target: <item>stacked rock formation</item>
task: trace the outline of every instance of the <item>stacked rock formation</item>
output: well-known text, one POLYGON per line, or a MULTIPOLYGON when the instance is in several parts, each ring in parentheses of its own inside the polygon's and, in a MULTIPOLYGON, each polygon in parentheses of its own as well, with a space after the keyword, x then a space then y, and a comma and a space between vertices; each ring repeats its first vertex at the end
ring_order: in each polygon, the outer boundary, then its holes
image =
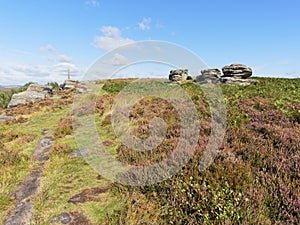
POLYGON ((224 74, 221 79, 222 84, 223 83, 230 84, 236 85, 234 84, 241 85, 249 85, 255 83, 257 83, 257 80, 249 79, 246 78, 250 78, 248 77, 252 76, 252 70, 251 68, 246 66, 247 65, 239 64, 231 64, 231 65, 223 67, 222 70, 223 74, 224 74))
POLYGON ((222 71, 224 75, 223 77, 232 77, 240 79, 245 79, 251 76, 252 76, 252 70, 251 68, 246 66, 247 65, 239 64, 231 64, 230 66, 226 66, 222 68, 222 71))
POLYGON ((78 83, 79 83, 78 81, 70 80, 65 80, 63 84, 62 83, 61 87, 63 90, 67 90, 76 88, 78 83))
POLYGON ((19 93, 13 95, 11 100, 8 106, 10 108, 17 106, 21 104, 25 104, 31 102, 35 102, 39 100, 45 99, 48 96, 52 94, 52 91, 53 87, 51 86, 43 86, 36 84, 31 84, 26 91, 19 93))
POLYGON ((75 93, 80 94, 84 93, 91 92, 91 91, 88 87, 87 83, 77 81, 73 80, 67 80, 61 85, 61 89, 64 90, 75 90, 75 93))
POLYGON ((188 70, 186 69, 181 69, 177 70, 171 70, 169 76, 169 80, 173 82, 179 82, 187 80, 188 74, 188 70))
POLYGON ((197 76, 196 78, 196 82, 201 83, 218 83, 220 81, 221 75, 221 71, 219 69, 215 68, 211 69, 206 69, 201 71, 201 75, 197 76))

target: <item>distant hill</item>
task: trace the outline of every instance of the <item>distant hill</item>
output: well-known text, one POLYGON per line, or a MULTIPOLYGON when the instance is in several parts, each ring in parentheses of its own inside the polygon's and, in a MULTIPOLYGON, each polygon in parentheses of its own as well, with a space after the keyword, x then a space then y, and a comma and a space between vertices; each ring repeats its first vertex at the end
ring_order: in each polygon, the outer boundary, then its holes
POLYGON ((5 92, 9 92, 14 89, 18 89, 16 88, 4 87, 0 87, 0 91, 5 92))
POLYGON ((18 88, 22 86, 23 85, 0 85, 0 88, 18 88))
POLYGON ((18 88, 19 88, 22 86, 20 85, 0 85, 0 89, 7 88, 11 88, 9 89, 15 88, 13 89, 18 88))

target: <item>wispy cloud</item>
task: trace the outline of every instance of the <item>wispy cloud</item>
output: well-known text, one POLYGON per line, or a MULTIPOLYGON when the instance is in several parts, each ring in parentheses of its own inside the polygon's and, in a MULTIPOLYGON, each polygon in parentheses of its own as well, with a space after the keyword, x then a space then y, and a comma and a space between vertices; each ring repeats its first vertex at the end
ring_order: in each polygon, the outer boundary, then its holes
POLYGON ((93 43, 94 47, 108 51, 124 45, 131 44, 135 42, 134 40, 128 38, 122 37, 122 34, 119 28, 111 26, 105 26, 101 28, 102 35, 100 36, 96 36, 93 43))
POLYGON ((139 29, 144 30, 142 31, 150 30, 151 28, 151 26, 150 25, 152 20, 149 16, 148 18, 144 18, 141 22, 138 23, 139 29))
POLYGON ((100 6, 100 2, 96 0, 86 0, 85 3, 85 5, 92 7, 99 7, 100 6))
POLYGON ((75 79, 80 77, 83 72, 83 70, 79 68, 73 63, 57 63, 53 65, 35 64, 19 64, 13 63, 15 64, 3 65, 0 66, 0 84, 4 85, 8 85, 23 84, 30 82, 37 82, 41 84, 45 84, 52 81, 61 83, 67 78, 68 70, 70 67, 71 76, 75 79))
POLYGON ((131 62, 130 61, 130 60, 123 55, 118 53, 117 53, 113 55, 113 57, 105 61, 104 63, 107 64, 116 66, 125 65, 131 62))
POLYGON ((62 54, 55 48, 50 44, 48 44, 48 45, 40 47, 39 50, 43 52, 46 52, 47 55, 44 58, 51 62, 64 62, 71 63, 73 61, 72 57, 68 56, 69 55, 62 54))
POLYGON ((50 44, 48 44, 48 45, 40 47, 39 50, 42 51, 54 52, 57 50, 50 44))
POLYGON ((72 57, 62 54, 58 55, 55 55, 46 57, 46 59, 49 61, 56 62, 60 62, 64 63, 62 62, 71 63, 73 61, 72 57))
POLYGON ((59 51, 50 44, 39 48, 40 52, 41 53, 37 54, 39 63, 33 62, 33 59, 37 59, 28 57, 28 60, 18 60, 21 62, 17 62, 14 60, 10 60, 2 61, 0 65, 0 84, 7 85, 24 84, 28 82, 37 82, 41 84, 45 84, 49 82, 54 81, 61 83, 67 78, 68 69, 70 69, 72 77, 77 78, 77 79, 83 74, 84 70, 79 68, 73 61, 73 58, 65 54, 60 53, 59 51), (41 61, 42 58, 45 61, 41 61))

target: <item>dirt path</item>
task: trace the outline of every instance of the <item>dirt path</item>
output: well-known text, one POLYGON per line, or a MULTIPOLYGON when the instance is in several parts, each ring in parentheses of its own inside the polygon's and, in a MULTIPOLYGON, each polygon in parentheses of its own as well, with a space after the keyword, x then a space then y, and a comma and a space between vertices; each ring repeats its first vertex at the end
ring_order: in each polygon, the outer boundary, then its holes
POLYGON ((52 136, 47 132, 44 139, 40 140, 38 146, 33 154, 33 158, 41 163, 20 183, 15 192, 16 208, 8 214, 8 218, 4 221, 3 225, 24 225, 31 224, 31 220, 33 212, 33 207, 32 198, 37 191, 39 187, 39 180, 42 175, 45 163, 49 158, 48 154, 54 140, 52 136))

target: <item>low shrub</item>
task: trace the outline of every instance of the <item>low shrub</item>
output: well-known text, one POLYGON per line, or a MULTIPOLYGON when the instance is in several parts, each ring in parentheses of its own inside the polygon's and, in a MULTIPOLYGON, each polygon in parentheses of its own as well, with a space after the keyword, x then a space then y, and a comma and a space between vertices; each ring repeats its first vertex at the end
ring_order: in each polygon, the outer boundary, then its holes
POLYGON ((54 137, 58 138, 62 138, 68 135, 72 134, 73 130, 73 122, 74 122, 72 117, 69 117, 65 118, 61 118, 59 123, 55 130, 54 131, 54 137))

